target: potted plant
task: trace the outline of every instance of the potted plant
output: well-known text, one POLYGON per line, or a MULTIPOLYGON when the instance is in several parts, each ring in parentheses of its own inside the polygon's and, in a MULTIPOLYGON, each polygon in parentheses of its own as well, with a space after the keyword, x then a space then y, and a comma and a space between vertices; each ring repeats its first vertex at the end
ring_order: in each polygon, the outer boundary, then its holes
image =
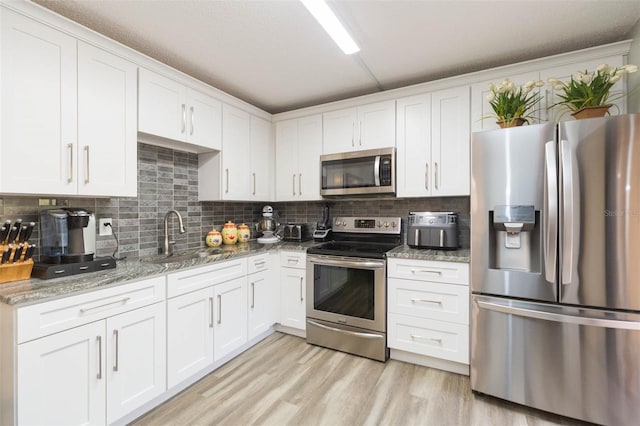
POLYGON ((523 125, 531 119, 531 111, 541 99, 540 94, 533 90, 544 85, 543 81, 530 81, 521 86, 516 86, 510 79, 504 79, 503 82, 497 85, 490 83, 487 99, 495 114, 484 118, 495 117, 498 125, 503 128, 523 125))
POLYGON ((612 105, 610 102, 624 97, 626 93, 618 92, 613 98, 610 91, 614 84, 622 78, 624 74, 637 72, 638 66, 634 65, 626 65, 619 67, 614 67, 607 64, 601 64, 594 72, 580 71, 571 77, 569 82, 565 83, 555 78, 549 78, 548 83, 553 87, 561 101, 550 106, 550 108, 560 106, 567 108, 576 119, 604 116, 612 105))

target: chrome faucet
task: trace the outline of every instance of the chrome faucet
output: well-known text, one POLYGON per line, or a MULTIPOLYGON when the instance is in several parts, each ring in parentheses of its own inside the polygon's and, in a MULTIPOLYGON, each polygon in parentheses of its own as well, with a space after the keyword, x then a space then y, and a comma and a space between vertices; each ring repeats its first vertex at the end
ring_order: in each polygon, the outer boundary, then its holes
POLYGON ((170 246, 174 245, 176 241, 169 241, 168 228, 168 221, 169 217, 172 213, 176 215, 178 219, 180 228, 178 233, 182 234, 186 232, 181 215, 177 210, 172 209, 168 211, 165 215, 164 220, 164 253, 167 257, 173 253, 170 250, 170 246))

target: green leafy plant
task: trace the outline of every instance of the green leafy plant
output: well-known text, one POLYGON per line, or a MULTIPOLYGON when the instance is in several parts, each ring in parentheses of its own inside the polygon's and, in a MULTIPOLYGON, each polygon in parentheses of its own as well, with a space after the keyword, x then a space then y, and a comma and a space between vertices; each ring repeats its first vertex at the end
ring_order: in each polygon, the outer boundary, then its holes
POLYGON ((557 95, 561 100, 550 107, 563 106, 574 112, 586 107, 599 106, 607 105, 610 102, 621 98, 626 95, 623 92, 617 93, 615 97, 610 98, 610 90, 616 82, 620 80, 624 74, 638 72, 638 66, 634 65, 625 65, 621 67, 613 67, 606 64, 601 64, 594 72, 584 71, 579 71, 571 77, 570 81, 566 83, 554 78, 549 78, 548 83, 558 92, 557 95))
POLYGON ((540 94, 533 89, 544 86, 543 81, 530 81, 521 86, 516 86, 510 79, 504 79, 503 82, 497 85, 490 83, 487 99, 495 114, 484 118, 488 118, 495 117, 498 121, 507 123, 507 126, 513 125, 517 119, 522 119, 527 122, 531 118, 531 113, 533 109, 541 100, 540 94))

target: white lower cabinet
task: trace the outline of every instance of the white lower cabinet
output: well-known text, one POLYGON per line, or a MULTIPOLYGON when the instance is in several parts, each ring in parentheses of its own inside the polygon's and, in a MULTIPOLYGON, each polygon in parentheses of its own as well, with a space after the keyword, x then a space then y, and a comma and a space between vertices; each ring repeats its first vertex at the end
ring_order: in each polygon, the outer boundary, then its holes
POLYGON ((394 349, 417 357, 410 360, 434 367, 468 374, 469 354, 469 266, 464 263, 428 261, 408 259, 388 259, 388 344, 391 349, 391 357, 395 358, 394 349))
POLYGON ((215 305, 214 310, 215 321, 214 322, 214 361, 219 360, 247 342, 247 309, 246 305, 247 295, 246 289, 247 279, 245 276, 217 285, 213 288, 215 305))
POLYGON ((249 272, 247 285, 248 327, 248 339, 250 340, 265 332, 278 321, 279 295, 277 291, 278 287, 274 278, 275 262, 279 258, 275 255, 265 254, 249 258, 249 272))
POLYGON ((281 307, 280 324, 284 326, 290 327, 301 330, 306 330, 306 252, 291 252, 281 251, 281 258, 280 283, 281 307))
POLYGON ((171 388, 200 371, 213 364, 213 350, 214 330, 213 309, 214 297, 212 288, 206 288, 167 300, 167 360, 168 370, 167 377, 168 387, 171 388))
POLYGON ((111 423, 163 393, 166 389, 165 303, 161 302, 18 345, 18 371, 17 378, 18 400, 17 424, 98 424, 111 423))

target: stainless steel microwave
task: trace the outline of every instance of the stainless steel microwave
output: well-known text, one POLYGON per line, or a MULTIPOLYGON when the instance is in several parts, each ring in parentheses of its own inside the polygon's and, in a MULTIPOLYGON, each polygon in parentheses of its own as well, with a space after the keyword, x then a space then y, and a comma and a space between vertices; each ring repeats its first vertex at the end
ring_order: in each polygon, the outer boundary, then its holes
POLYGON ((321 185, 320 192, 322 196, 357 195, 390 194, 396 194, 396 166, 395 147, 378 149, 324 155, 320 156, 321 166, 321 185))

